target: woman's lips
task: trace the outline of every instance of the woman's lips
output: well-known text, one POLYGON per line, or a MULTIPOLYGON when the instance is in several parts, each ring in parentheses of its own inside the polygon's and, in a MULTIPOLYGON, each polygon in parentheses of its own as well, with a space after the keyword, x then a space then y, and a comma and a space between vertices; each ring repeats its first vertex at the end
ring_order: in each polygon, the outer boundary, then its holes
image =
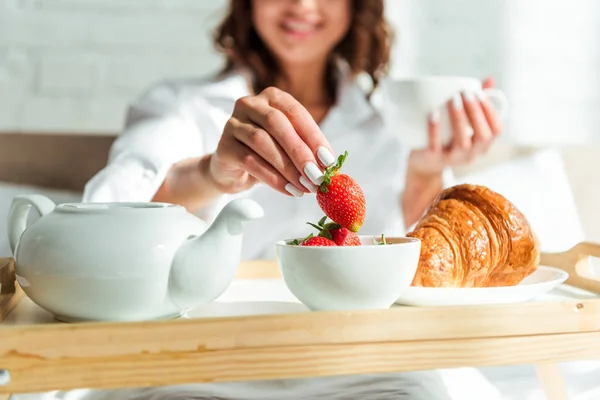
POLYGON ((320 29, 320 25, 314 23, 295 21, 286 21, 282 24, 282 28, 286 34, 299 38, 305 38, 310 36, 315 33, 320 29))

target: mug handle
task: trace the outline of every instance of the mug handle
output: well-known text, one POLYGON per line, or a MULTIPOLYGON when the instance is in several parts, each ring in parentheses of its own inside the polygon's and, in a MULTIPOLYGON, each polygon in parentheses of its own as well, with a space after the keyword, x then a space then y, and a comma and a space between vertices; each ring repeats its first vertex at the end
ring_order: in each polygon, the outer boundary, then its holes
POLYGON ((508 115, 509 103, 508 98, 502 90, 495 88, 487 88, 482 90, 487 96, 489 98, 494 101, 497 105, 496 106, 500 114, 501 119, 505 119, 508 115))

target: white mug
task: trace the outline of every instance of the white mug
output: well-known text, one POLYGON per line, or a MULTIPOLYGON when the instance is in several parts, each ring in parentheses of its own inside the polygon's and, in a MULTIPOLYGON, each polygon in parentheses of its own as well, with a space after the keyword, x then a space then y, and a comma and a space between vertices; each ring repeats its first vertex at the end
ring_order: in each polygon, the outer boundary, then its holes
MULTIPOLYGON (((382 88, 384 105, 389 110, 384 113, 388 126, 396 130, 403 143, 413 149, 424 148, 429 145, 428 120, 434 110, 438 109, 440 120, 440 136, 443 147, 449 145, 452 139, 452 131, 448 113, 447 102, 462 92, 472 93, 477 100, 477 94, 482 94, 493 102, 500 115, 500 119, 505 119, 508 112, 508 99, 501 90, 494 88, 482 89, 482 82, 476 78, 455 76, 425 76, 419 77, 405 78, 387 81, 382 88)), ((469 134, 473 133, 471 127, 469 134)))

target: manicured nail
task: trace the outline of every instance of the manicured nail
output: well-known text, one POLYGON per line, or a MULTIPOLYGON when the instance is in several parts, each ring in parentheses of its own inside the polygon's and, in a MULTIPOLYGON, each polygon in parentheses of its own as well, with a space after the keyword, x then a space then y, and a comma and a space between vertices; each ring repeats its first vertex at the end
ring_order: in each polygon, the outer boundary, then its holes
POLYGON ((434 123, 438 123, 440 119, 440 110, 438 109, 434 109, 429 115, 430 122, 436 124, 434 123))
POLYGON ((316 193, 317 189, 317 187, 307 180, 304 176, 300 176, 299 181, 300 179, 301 184, 309 190, 310 192, 315 193, 316 193))
POLYGON ((311 162, 312 163, 309 163, 305 166, 304 171, 307 176, 315 185, 319 185, 323 182, 324 178, 324 175, 317 165, 311 162))
POLYGON ((323 146, 320 146, 317 151, 317 155, 319 159, 325 166, 329 166, 333 165, 336 161, 335 157, 334 156, 330 151, 330 150, 323 146))
POLYGON ((463 106, 462 98, 460 94, 456 94, 458 95, 455 95, 452 101, 453 105, 453 108, 458 111, 458 110, 462 110, 463 106))
POLYGON ((288 183, 285 187, 286 191, 287 191, 291 194, 296 197, 301 197, 303 196, 303 192, 290 183, 288 183))
POLYGON ((480 101, 484 102, 487 98, 487 94, 482 90, 478 90, 477 92, 476 90, 476 95, 479 100, 480 101))
POLYGON ((465 98, 467 102, 471 103, 475 102, 475 95, 473 92, 469 91, 466 91, 463 93, 465 98))

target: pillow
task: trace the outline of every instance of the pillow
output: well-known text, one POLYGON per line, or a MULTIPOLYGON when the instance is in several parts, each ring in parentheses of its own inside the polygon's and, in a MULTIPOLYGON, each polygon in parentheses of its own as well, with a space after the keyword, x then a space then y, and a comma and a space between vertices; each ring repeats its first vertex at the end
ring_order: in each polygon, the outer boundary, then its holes
POLYGON ((544 149, 532 154, 497 164, 479 171, 455 178, 457 183, 468 183, 484 185, 504 196, 510 201, 525 215, 533 229, 539 237, 541 250, 547 252, 564 251, 584 240, 585 236, 576 205, 562 158, 558 150, 550 149, 544 149))

